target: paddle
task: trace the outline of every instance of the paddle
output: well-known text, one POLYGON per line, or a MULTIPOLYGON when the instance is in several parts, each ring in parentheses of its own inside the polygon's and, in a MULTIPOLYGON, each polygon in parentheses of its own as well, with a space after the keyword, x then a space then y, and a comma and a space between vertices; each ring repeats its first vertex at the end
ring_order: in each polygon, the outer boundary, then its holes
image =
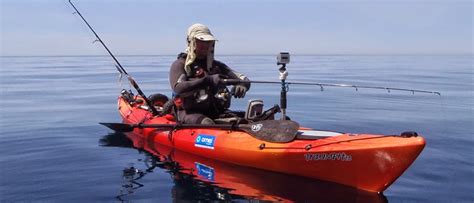
POLYGON ((120 132, 130 132, 137 128, 154 128, 160 130, 190 129, 213 129, 236 130, 240 130, 245 132, 249 134, 258 139, 269 142, 283 143, 292 141, 296 137, 298 130, 299 124, 293 121, 287 120, 266 120, 262 121, 256 122, 249 124, 239 124, 235 125, 227 124, 136 124, 114 123, 99 123, 115 131, 120 132))

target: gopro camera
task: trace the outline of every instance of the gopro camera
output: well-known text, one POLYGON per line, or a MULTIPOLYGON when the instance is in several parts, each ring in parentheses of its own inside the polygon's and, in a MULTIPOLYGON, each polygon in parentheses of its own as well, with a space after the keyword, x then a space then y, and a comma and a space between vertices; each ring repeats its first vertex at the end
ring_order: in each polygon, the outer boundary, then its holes
POLYGON ((277 57, 278 64, 288 64, 290 61, 290 56, 289 52, 280 52, 277 57))

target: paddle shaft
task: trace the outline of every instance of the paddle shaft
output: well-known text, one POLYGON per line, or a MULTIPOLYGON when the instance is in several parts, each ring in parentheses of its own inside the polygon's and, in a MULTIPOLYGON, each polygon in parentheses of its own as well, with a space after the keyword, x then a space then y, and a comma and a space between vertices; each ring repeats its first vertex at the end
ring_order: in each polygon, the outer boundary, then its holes
POLYGON ((116 64, 117 70, 122 74, 126 74, 127 78, 131 84, 136 90, 140 96, 144 99, 146 103, 149 107, 152 112, 153 115, 159 115, 159 113, 154 106, 149 100, 140 88, 136 82, 126 71, 120 63, 102 40, 95 31, 85 18, 82 15, 72 2, 71 1, 73 0, 69 0, 69 2, 76 12, 78 14, 95 36, 98 42, 100 42, 105 49, 112 58, 116 64))
POLYGON ((244 128, 248 128, 249 126, 250 125, 241 124, 237 125, 221 124, 134 124, 130 126, 136 128, 149 128, 168 129, 172 130, 177 129, 200 128, 217 129, 232 130, 244 128))

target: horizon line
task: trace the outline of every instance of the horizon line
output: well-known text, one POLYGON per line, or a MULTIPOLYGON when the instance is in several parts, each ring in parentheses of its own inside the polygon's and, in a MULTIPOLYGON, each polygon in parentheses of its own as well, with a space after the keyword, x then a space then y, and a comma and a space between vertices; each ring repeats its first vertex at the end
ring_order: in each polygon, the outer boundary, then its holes
MULTIPOLYGON (((358 54, 336 53, 330 53, 326 54, 290 54, 293 56, 474 56, 474 53, 466 53, 438 54, 430 53, 404 53, 382 54, 366 53, 362 54, 358 54)), ((106 54, 94 55, 81 54, 61 55, 52 54, 50 55, 0 55, 0 57, 96 57, 111 56, 106 54)), ((133 57, 146 56, 177 56, 177 54, 121 54, 116 56, 133 57)), ((278 54, 217 54, 214 56, 275 56, 278 54)))

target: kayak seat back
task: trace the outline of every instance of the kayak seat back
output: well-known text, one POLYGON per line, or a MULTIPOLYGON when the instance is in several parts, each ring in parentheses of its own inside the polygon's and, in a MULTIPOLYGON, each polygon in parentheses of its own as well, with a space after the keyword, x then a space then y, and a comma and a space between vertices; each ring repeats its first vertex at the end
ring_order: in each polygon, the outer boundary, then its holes
POLYGON ((153 94, 148 97, 148 99, 153 105, 157 107, 161 107, 162 108, 166 102, 170 101, 169 100, 167 96, 159 93, 155 93, 157 94, 153 94))

